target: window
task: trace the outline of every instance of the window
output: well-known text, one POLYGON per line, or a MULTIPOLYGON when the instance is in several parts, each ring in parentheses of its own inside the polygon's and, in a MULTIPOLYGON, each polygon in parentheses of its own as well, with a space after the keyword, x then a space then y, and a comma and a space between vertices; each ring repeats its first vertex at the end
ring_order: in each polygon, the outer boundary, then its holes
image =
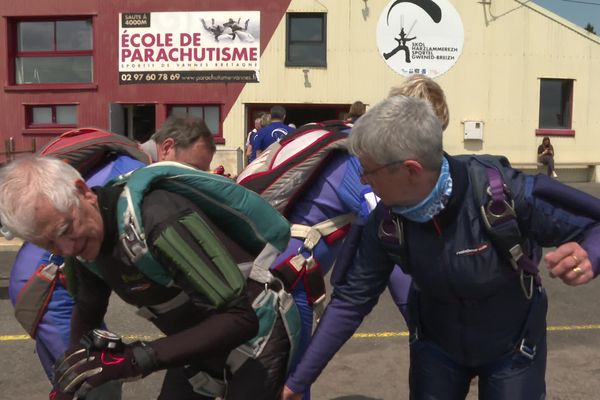
POLYGON ((286 66, 326 67, 326 14, 322 13, 287 13, 287 20, 286 66))
POLYGON ((575 133, 571 128, 571 124, 573 97, 573 80, 569 79, 544 79, 540 79, 540 99, 539 122, 539 128, 536 133, 542 135, 552 134, 559 135, 572 135, 575 133))
POLYGON ((75 127, 77 124, 77 106, 73 105, 41 105, 39 106, 27 106, 26 110, 27 120, 27 127, 30 128, 65 127, 75 127))
POLYGON ((193 116, 203 119, 209 129, 215 137, 222 137, 221 126, 220 107, 217 105, 208 105, 204 106, 200 105, 175 105, 170 107, 170 115, 193 116))
POLYGON ((70 20, 30 21, 18 21, 15 25, 16 37, 15 54, 15 75, 14 80, 16 84, 45 84, 68 83, 88 83, 93 81, 92 60, 93 45, 92 24, 91 19, 68 19, 70 20))

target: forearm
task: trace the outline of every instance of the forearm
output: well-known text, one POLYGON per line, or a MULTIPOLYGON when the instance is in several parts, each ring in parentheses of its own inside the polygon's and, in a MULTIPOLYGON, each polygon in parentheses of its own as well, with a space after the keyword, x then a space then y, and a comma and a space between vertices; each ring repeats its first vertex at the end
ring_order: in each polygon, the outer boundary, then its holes
POLYGON ((285 384, 296 393, 303 393, 318 377, 322 371, 337 352, 358 328, 367 314, 372 310, 374 303, 357 306, 343 300, 334 298, 329 304, 307 349, 293 374, 292 373, 285 384))
POLYGON ((70 329, 70 333, 69 342, 71 347, 78 345, 82 336, 93 329, 100 328, 102 324, 104 313, 96 315, 95 313, 87 312, 83 312, 76 303, 72 310, 70 329))
POLYGON ((157 363, 161 369, 185 365, 196 359, 204 359, 228 354, 232 350, 244 343, 256 335, 258 330, 258 321, 252 309, 249 305, 230 309, 225 312, 208 317, 193 327, 167 337, 161 338, 149 343, 156 355, 157 363))

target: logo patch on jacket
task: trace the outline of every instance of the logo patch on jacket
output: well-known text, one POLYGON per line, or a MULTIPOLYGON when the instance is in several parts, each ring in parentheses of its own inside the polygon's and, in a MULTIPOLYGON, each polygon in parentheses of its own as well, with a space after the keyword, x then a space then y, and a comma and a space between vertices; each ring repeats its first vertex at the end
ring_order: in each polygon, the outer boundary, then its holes
POLYGON ((457 251, 455 254, 458 255, 470 256, 482 253, 488 249, 489 248, 489 244, 487 243, 483 243, 481 244, 475 248, 470 248, 457 251))

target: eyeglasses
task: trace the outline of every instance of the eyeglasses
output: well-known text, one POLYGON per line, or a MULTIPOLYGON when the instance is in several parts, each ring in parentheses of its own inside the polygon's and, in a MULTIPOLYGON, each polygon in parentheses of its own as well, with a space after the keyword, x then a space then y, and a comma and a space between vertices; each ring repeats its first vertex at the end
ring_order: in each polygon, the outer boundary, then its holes
POLYGON ((381 170, 389 167, 392 166, 404 163, 407 160, 398 160, 383 165, 368 171, 364 169, 365 168, 361 165, 360 177, 363 179, 368 176, 373 175, 380 171, 381 170))

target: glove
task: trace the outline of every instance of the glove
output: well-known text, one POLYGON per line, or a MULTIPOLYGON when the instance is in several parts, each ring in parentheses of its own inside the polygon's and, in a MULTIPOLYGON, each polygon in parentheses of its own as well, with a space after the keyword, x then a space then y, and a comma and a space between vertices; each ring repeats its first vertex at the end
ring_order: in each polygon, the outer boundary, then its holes
POLYGON ((136 342, 129 345, 125 345, 118 351, 107 349, 88 349, 84 347, 76 347, 58 360, 55 366, 55 375, 54 388, 50 395, 50 400, 64 400, 74 398, 83 400, 91 389, 110 381, 131 381, 139 379, 158 369, 153 349, 145 342, 136 342))

